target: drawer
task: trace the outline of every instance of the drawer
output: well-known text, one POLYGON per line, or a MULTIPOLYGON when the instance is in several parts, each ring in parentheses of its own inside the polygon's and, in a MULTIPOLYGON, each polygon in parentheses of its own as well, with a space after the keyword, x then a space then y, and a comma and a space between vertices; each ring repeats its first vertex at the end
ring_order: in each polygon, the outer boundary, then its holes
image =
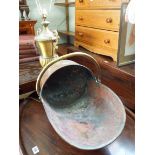
POLYGON ((94 52, 97 53, 105 55, 112 56, 115 61, 116 59, 118 47, 118 39, 119 33, 117 32, 103 30, 90 28, 80 26, 76 26, 75 39, 76 43, 83 43, 84 47, 89 50, 94 52))
POLYGON ((109 8, 120 8, 121 6, 121 4, 122 0, 76 0, 76 8, 83 9, 81 8, 94 9, 109 8))
POLYGON ((112 30, 115 31, 119 31, 120 15, 120 10, 76 10, 76 25, 78 25, 90 27, 102 29, 112 30))

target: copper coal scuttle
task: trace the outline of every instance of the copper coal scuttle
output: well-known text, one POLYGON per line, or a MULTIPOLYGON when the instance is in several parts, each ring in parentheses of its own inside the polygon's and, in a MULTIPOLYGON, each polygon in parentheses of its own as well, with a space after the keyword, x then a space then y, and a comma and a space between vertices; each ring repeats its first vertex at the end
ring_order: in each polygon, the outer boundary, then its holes
MULTIPOLYGON (((115 93, 105 85, 101 84, 100 79, 100 67, 95 59, 91 56, 87 54, 80 52, 71 53, 60 57, 53 57, 53 48, 48 46, 53 44, 52 40, 56 40, 55 39, 54 35, 51 39, 51 43, 49 43, 49 39, 47 40, 49 44, 47 46, 45 40, 38 39, 40 46, 45 48, 41 51, 42 55, 41 59, 41 64, 43 68, 38 77, 36 85, 36 89, 44 108, 50 123, 58 134, 61 137, 68 143, 73 146, 80 149, 87 150, 91 150, 98 149, 107 145, 115 140, 121 133, 124 127, 126 119, 126 115, 124 107, 121 101, 115 93), (88 68, 75 62, 70 60, 65 60, 73 57, 83 57, 90 60, 94 64, 96 68, 97 75, 95 76, 93 72, 88 68), (43 65, 42 59, 52 59, 44 64, 43 65)), ((47 25, 47 22, 44 21, 43 26, 47 25)))

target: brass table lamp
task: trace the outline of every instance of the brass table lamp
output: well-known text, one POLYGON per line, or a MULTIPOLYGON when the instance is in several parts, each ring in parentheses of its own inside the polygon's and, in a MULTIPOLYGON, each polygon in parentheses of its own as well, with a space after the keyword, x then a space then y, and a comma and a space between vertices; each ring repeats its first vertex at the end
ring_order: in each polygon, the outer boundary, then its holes
POLYGON ((42 22, 42 26, 43 26, 42 30, 38 30, 37 32, 37 36, 35 36, 35 40, 38 48, 39 50, 40 56, 40 60, 39 58, 41 66, 43 67, 58 56, 56 53, 56 49, 58 48, 57 45, 59 37, 57 32, 56 30, 52 31, 49 30, 48 26, 50 22, 46 20, 47 16, 48 15, 44 14, 42 16, 43 21, 42 22))

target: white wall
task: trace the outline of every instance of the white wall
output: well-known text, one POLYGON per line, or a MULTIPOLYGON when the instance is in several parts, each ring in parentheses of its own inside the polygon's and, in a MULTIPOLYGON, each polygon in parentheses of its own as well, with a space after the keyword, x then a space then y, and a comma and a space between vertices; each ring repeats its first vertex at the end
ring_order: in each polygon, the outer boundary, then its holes
MULTIPOLYGON (((70 31, 76 32, 75 31, 75 7, 69 7, 69 25, 70 31)), ((70 40, 73 45, 74 42, 74 37, 70 37, 72 38, 70 40)))

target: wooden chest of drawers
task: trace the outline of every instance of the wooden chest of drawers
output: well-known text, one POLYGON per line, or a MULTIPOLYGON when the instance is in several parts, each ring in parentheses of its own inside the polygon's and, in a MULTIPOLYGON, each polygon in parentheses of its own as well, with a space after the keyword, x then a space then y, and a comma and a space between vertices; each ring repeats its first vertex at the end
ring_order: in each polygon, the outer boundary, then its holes
MULTIPOLYGON (((76 0, 76 13, 75 42, 75 46, 81 46, 89 50, 89 51, 103 55, 106 55, 112 57, 115 62, 117 59, 118 44, 119 36, 120 15, 120 11, 122 0, 76 0)), ((124 0, 124 3, 128 1, 124 0)))

